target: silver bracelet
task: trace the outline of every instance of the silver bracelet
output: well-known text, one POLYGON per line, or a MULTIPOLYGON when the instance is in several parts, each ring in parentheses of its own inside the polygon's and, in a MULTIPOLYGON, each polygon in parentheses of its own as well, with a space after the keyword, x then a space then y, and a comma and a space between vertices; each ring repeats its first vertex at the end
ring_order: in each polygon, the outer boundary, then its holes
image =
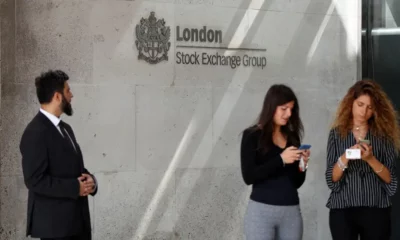
POLYGON ((338 165, 341 170, 344 171, 347 169, 347 165, 345 165, 342 161, 340 156, 338 159, 338 165))

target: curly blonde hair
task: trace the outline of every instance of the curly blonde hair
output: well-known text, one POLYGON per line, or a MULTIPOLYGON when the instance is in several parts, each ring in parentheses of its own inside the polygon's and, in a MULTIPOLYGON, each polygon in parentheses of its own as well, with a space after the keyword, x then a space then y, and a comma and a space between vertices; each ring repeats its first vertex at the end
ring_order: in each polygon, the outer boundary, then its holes
POLYGON ((354 100, 363 95, 368 95, 371 99, 373 103, 374 112, 373 116, 369 120, 369 126, 371 131, 374 136, 386 138, 393 143, 398 151, 400 151, 400 131, 397 112, 396 112, 392 103, 379 84, 371 80, 367 79, 365 80, 357 81, 348 91, 342 100, 337 110, 335 119, 333 123, 332 127, 337 129, 341 137, 345 137, 352 128, 353 126, 353 117, 352 112, 354 100))

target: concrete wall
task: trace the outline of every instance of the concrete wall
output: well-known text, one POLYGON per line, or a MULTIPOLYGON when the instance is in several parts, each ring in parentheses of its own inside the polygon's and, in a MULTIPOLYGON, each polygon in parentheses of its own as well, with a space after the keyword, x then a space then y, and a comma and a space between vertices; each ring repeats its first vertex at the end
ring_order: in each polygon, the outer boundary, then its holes
POLYGON ((90 200, 95 240, 146 239, 242 239, 243 217, 250 190, 242 181, 239 160, 240 131, 254 122, 261 107, 262 100, 269 86, 274 83, 286 83, 293 87, 299 97, 306 134, 305 142, 313 145, 312 158, 306 182, 300 191, 305 230, 304 240, 330 240, 327 211, 325 204, 329 193, 324 180, 326 139, 330 122, 338 101, 357 78, 360 24, 359 0, 279 0, 211 0, 203 1, 183 0, 121 1, 1 0, 1 86, 1 117, 3 130, 0 138, 1 150, 0 239, 24 239, 27 192, 22 180, 21 163, 18 146, 22 131, 39 108, 34 91, 34 78, 42 71, 52 68, 63 69, 70 75, 75 115, 66 119, 73 127, 83 151, 87 168, 96 174, 100 187, 98 195, 90 200), (135 29, 141 18, 148 18, 151 11, 155 11, 155 17, 162 18, 171 29, 169 60, 152 65, 138 59, 135 29), (241 66, 235 69, 225 66, 183 65, 175 63, 177 51, 216 53, 267 57, 267 66, 263 68, 241 66), (222 31, 222 44, 202 43, 197 45, 266 49, 266 52, 179 48, 178 45, 194 45, 176 41, 176 25, 191 28, 207 27, 222 31))

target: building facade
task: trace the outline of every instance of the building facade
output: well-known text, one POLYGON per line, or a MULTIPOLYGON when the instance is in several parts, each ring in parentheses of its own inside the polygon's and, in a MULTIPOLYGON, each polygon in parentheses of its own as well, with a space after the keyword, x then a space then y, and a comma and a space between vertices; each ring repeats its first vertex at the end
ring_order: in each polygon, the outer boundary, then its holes
POLYGON ((363 39, 374 35, 374 30, 362 32, 362 11, 364 3, 358 0, 207 0, 203 1, 183 0, 120 1, 0 0, 1 89, 0 184, 0 239, 25 239, 27 190, 22 179, 21 160, 18 147, 22 132, 30 119, 37 113, 39 106, 35 95, 34 78, 47 69, 62 69, 70 75, 70 83, 74 97, 72 103, 75 112, 73 117, 64 118, 73 128, 83 151, 86 165, 96 176, 99 183, 99 194, 90 200, 94 240, 149 239, 200 239, 225 240, 243 239, 243 217, 251 189, 243 183, 240 171, 239 148, 242 130, 256 122, 266 90, 274 83, 286 83, 294 89, 300 101, 301 116, 305 126, 305 143, 312 144, 312 155, 306 181, 300 191, 305 240, 330 240, 326 203, 329 193, 325 180, 327 136, 338 102, 354 82, 368 75, 368 70, 363 71, 364 53, 363 39))

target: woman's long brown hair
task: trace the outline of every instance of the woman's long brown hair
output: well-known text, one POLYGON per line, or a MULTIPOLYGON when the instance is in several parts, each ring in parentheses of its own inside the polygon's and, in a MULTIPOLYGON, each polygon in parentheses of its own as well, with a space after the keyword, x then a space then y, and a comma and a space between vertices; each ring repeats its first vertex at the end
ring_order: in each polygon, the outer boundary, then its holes
POLYGON ((341 137, 345 137, 352 128, 353 126, 353 117, 352 112, 354 100, 363 95, 368 95, 371 99, 373 104, 374 114, 369 120, 369 128, 374 136, 385 138, 390 140, 395 146, 398 152, 400 149, 400 131, 399 127, 398 116, 392 103, 380 85, 374 81, 370 80, 362 80, 355 83, 348 91, 342 100, 336 112, 336 117, 332 126, 333 128, 337 128, 341 137))

